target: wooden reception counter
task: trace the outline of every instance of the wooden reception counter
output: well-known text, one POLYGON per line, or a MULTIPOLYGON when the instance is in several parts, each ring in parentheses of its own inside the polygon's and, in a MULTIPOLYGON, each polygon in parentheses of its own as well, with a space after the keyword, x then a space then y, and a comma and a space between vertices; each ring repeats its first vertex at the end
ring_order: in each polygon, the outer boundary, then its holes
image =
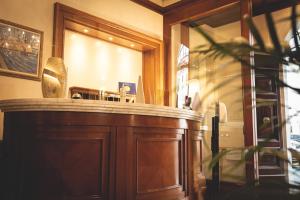
POLYGON ((203 116, 192 111, 178 109, 162 106, 108 102, 87 100, 55 99, 17 99, 0 101, 1 111, 5 113, 4 122, 4 148, 6 168, 6 198, 12 200, 18 199, 27 200, 87 200, 91 199, 120 200, 149 200, 198 199, 205 186, 204 178, 201 172, 202 148, 202 129, 201 124, 203 116))

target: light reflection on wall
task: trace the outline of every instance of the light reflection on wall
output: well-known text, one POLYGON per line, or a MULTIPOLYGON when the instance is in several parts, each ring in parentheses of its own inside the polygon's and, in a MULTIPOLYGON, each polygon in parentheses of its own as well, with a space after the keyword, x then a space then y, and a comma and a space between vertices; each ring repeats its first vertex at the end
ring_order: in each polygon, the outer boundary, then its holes
POLYGON ((65 53, 65 63, 68 70, 68 76, 67 80, 77 80, 82 72, 83 71, 82 66, 84 66, 85 60, 85 49, 84 42, 81 38, 74 34, 70 35, 69 39, 67 34, 66 33, 65 53), (73 73, 76 72, 78 73, 73 73))
POLYGON ((138 76, 142 74, 142 53, 140 52, 123 47, 87 36, 69 31, 66 31, 65 36, 64 58, 65 64, 68 68, 68 87, 77 86, 104 90, 117 91, 119 81, 128 82, 133 82, 137 83, 138 76))

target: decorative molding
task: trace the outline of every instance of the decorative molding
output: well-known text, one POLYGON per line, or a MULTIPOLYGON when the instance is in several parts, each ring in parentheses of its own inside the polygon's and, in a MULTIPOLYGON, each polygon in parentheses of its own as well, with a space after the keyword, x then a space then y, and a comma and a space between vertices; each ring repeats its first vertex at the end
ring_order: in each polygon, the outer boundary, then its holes
POLYGON ((162 15, 163 15, 168 12, 174 9, 176 9, 184 6, 192 2, 196 1, 198 0, 181 0, 174 3, 170 4, 166 6, 162 6, 155 3, 151 1, 147 0, 131 0, 131 1, 147 8, 162 15))
POLYGON ((146 103, 159 104, 163 104, 164 79, 163 78, 163 42, 160 40, 120 25, 75 9, 56 2, 55 7, 53 41, 53 51, 52 53, 54 57, 59 57, 63 58, 64 46, 64 34, 65 30, 69 30, 100 39, 106 39, 109 43, 108 36, 110 35, 117 39, 113 40, 115 44, 130 48, 130 42, 136 44, 135 47, 131 47, 131 48, 142 52, 143 56, 143 76, 145 96, 146 103), (88 32, 83 30, 88 28, 88 32), (148 62, 144 62, 146 58, 148 62))
POLYGON ((204 116, 201 114, 194 111, 174 108, 165 106, 152 105, 150 104, 126 103, 92 100, 70 99, 57 99, 53 98, 43 99, 36 98, 38 99, 22 99, 0 100, 0 107, 1 111, 5 112, 24 111, 59 111, 82 112, 91 112, 108 113, 129 114, 167 117, 188 119, 202 122, 204 116))

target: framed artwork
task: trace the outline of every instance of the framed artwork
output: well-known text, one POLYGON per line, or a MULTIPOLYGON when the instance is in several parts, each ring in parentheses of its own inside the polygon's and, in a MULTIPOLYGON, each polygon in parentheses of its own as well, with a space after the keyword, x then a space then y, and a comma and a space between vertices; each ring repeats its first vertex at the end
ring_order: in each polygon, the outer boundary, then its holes
POLYGON ((36 80, 41 80, 41 66, 42 52, 43 36, 43 32, 27 27, 3 20, 0 19, 0 74, 3 75, 21 78, 36 80))
POLYGON ((120 88, 124 86, 125 86, 126 92, 128 94, 130 94, 135 95, 136 93, 136 85, 135 83, 125 82, 119 82, 118 84, 119 90, 120 92, 120 88))

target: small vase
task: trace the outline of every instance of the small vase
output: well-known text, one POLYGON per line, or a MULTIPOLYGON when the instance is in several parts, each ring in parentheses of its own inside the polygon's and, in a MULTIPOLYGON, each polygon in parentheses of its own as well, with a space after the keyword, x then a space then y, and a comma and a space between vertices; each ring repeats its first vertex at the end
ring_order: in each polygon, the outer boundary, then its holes
POLYGON ((42 75, 42 89, 43 97, 48 98, 64 98, 66 93, 66 82, 67 72, 64 64, 62 59, 57 57, 50 57, 47 61, 46 67, 44 69, 42 75))

